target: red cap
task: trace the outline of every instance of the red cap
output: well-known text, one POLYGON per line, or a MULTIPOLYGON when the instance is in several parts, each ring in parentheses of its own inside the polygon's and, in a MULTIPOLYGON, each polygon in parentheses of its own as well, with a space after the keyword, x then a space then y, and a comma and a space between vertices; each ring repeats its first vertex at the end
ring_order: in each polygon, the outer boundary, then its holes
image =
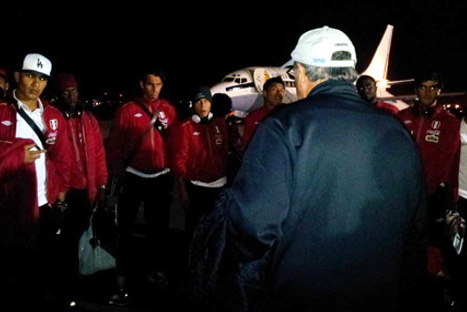
POLYGON ((57 80, 57 86, 60 90, 64 90, 68 88, 74 87, 78 87, 78 83, 75 77, 71 74, 66 73, 62 73, 58 75, 57 80))

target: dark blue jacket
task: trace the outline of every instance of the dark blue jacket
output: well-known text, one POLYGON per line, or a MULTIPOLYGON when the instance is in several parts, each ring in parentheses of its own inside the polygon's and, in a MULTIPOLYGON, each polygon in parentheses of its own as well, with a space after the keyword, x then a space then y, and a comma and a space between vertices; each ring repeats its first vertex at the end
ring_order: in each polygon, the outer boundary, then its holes
POLYGON ((330 81, 319 84, 306 99, 282 107, 260 125, 244 157, 242 165, 224 203, 226 214, 226 234, 230 260, 245 263, 259 259, 268 251, 272 252, 272 258, 265 281, 276 309, 296 311, 319 307, 331 310, 379 307, 378 311, 393 310, 398 301, 398 288, 404 273, 423 272, 425 251, 425 225, 424 184, 419 156, 410 135, 396 118, 383 111, 373 108, 360 99, 351 83, 343 81, 330 81))

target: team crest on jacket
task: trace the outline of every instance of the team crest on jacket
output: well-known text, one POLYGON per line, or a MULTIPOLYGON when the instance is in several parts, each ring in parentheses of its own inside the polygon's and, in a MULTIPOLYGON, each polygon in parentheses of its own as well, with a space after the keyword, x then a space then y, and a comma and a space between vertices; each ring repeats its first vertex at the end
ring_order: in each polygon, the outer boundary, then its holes
POLYGON ((441 122, 436 120, 434 121, 433 121, 431 125, 432 129, 439 129, 441 125, 441 122))
POLYGON ((55 131, 56 129, 57 131, 58 125, 58 120, 56 119, 52 119, 49 121, 49 125, 51 129, 55 131))

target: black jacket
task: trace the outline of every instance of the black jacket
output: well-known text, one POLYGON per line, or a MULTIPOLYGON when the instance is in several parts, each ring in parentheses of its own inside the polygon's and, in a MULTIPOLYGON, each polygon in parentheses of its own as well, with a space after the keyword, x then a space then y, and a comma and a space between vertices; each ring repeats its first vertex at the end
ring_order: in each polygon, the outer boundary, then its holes
POLYGON ((353 85, 344 81, 329 81, 320 84, 303 100, 282 107, 259 126, 232 187, 223 204, 226 215, 226 234, 229 261, 246 263, 260 259, 268 252, 272 252, 272 260, 265 281, 266 287, 272 296, 273 307, 282 310, 299 311, 319 307, 324 311, 337 311, 341 309, 376 308, 380 311, 393 311, 398 302, 398 293, 402 278, 423 273, 426 248, 424 184, 419 156, 410 135, 397 119, 385 112, 369 106, 358 96, 353 85))

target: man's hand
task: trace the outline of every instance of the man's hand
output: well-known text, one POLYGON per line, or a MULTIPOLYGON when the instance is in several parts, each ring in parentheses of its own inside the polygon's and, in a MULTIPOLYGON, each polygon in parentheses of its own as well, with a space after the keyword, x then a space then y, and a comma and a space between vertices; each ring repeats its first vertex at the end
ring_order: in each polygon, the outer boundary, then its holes
POLYGON ((40 159, 41 154, 46 153, 46 150, 40 150, 37 146, 36 144, 27 144, 29 145, 25 145, 24 149, 25 149, 24 159, 24 163, 27 164, 31 164, 35 162, 39 157, 40 159))

